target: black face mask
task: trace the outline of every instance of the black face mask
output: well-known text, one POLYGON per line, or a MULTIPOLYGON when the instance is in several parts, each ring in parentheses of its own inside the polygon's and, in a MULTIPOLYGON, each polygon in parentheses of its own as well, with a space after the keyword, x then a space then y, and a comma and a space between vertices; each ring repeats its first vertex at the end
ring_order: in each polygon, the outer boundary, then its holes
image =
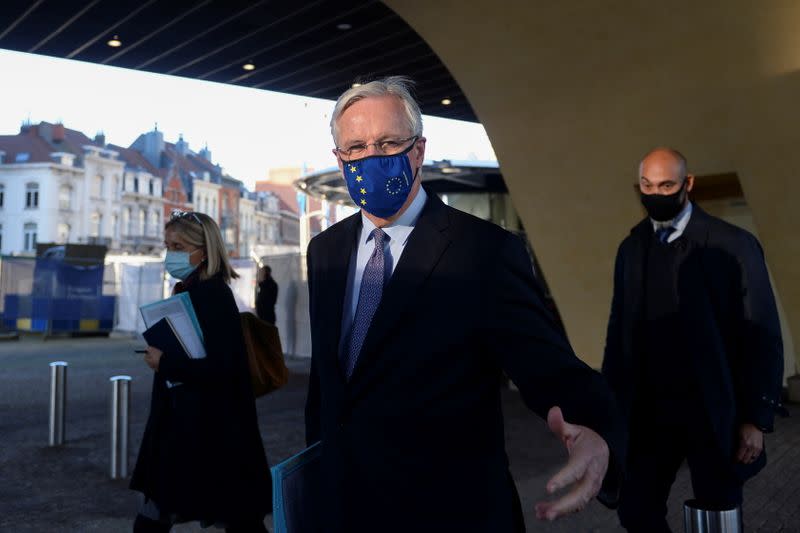
POLYGON ((672 194, 666 195, 640 193, 641 202, 652 219, 659 222, 664 222, 672 220, 680 213, 684 206, 685 196, 684 194, 687 180, 685 178, 679 190, 672 194))

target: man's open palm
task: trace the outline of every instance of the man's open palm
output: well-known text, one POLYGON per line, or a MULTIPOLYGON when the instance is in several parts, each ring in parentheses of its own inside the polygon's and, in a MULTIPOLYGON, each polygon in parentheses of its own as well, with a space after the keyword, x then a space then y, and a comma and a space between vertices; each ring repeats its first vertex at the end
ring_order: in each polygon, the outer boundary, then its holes
POLYGON ((607 470, 609 461, 609 447, 601 436, 587 427, 566 423, 560 408, 556 406, 550 409, 547 421, 549 429, 564 443, 569 454, 569 459, 565 466, 550 479, 546 487, 549 495, 571 486, 570 490, 555 500, 536 503, 536 516, 540 519, 552 520, 583 509, 598 493, 607 470))

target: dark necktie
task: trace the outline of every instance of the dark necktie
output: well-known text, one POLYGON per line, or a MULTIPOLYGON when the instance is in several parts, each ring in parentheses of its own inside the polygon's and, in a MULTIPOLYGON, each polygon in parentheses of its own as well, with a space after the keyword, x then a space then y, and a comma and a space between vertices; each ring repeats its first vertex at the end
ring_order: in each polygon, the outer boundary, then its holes
POLYGON ((379 228, 372 230, 371 237, 375 243, 375 248, 364 270, 361 282, 357 307, 349 339, 344 354, 344 368, 347 379, 351 377, 373 317, 381 299, 385 276, 384 245, 384 240, 390 238, 379 228))
POLYGON ((676 231, 676 228, 669 226, 661 227, 657 229, 655 233, 658 240, 662 243, 667 243, 670 235, 676 231))

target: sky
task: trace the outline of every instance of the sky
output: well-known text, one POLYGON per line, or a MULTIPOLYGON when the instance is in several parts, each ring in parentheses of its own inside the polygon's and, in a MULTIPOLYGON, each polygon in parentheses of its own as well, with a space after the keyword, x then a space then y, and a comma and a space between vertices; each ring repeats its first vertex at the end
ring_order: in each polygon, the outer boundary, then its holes
MULTIPOLYGON (((91 138, 101 130, 109 143, 128 147, 141 133, 153 130, 156 124, 167 142, 175 142, 181 134, 195 153, 208 144, 214 162, 220 164, 226 173, 241 180, 252 189, 256 180, 266 179, 269 168, 292 166, 319 169, 335 166, 329 124, 332 101, 177 77, 155 74, 0 49, 0 135, 15 135, 24 121, 62 122, 68 128, 81 131, 91 138)), ((424 134, 427 138, 426 159, 476 160, 497 160, 484 129, 480 124, 423 116, 424 134)))

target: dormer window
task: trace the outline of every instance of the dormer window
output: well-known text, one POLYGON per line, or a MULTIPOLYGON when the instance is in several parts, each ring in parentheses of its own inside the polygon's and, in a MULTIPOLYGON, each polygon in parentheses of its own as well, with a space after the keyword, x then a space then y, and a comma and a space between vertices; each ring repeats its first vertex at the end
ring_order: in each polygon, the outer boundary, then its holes
POLYGON ((30 158, 30 153, 28 152, 20 152, 16 154, 15 158, 15 162, 19 163, 23 163, 28 161, 30 158))

